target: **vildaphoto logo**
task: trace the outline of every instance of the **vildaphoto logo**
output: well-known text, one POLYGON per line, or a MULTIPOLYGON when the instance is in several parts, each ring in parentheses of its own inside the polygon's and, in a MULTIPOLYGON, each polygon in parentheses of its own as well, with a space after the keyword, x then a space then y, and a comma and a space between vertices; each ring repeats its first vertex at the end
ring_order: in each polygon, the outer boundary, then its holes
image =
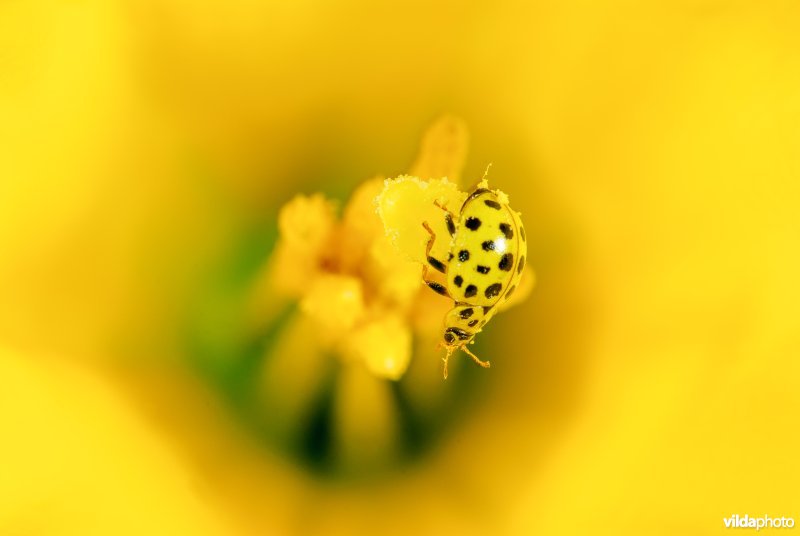
POLYGON ((793 528, 795 524, 794 518, 789 517, 777 517, 773 518, 765 515, 761 517, 752 517, 746 514, 742 516, 735 514, 733 516, 723 519, 726 528, 753 528, 757 531, 763 528, 793 528))

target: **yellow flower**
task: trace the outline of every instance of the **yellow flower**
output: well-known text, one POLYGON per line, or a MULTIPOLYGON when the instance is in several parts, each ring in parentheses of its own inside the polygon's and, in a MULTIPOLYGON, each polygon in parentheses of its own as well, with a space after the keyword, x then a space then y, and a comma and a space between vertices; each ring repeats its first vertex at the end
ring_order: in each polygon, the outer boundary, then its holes
POLYGON ((381 224, 374 210, 373 200, 382 187, 383 179, 373 179, 361 185, 340 222, 333 216, 333 204, 318 194, 311 196, 297 196, 282 209, 280 215, 280 238, 272 268, 274 293, 299 301, 301 311, 315 322, 319 337, 345 360, 357 360, 369 364, 371 370, 382 377, 397 379, 405 372, 411 357, 410 327, 398 317, 403 317, 419 290, 420 266, 400 258, 380 234, 381 224), (387 324, 393 327, 391 337, 377 337, 378 333, 386 332, 387 324))
MULTIPOLYGON (((561 2, 407 5, 388 14, 371 2, 232 2, 124 2, 89 0, 78 2, 4 2, 0 8, 0 303, 0 534, 408 534, 716 534, 731 513, 797 517, 800 437, 794 426, 800 406, 799 180, 800 13, 795 2, 561 2), (322 192, 335 228, 362 224, 354 207, 373 208, 341 190, 374 170, 458 183, 467 143, 442 141, 407 170, 418 128, 444 107, 463 113, 476 136, 468 175, 475 178, 494 160, 491 181, 506 189, 525 218, 541 283, 525 305, 495 319, 477 343, 476 353, 494 363, 487 373, 463 358, 453 363, 452 381, 442 382, 439 356, 422 334, 440 329, 435 310, 447 301, 426 290, 363 333, 354 325, 349 341, 381 337, 397 321, 411 333, 412 359, 399 381, 378 377, 364 359, 326 340, 304 301, 302 271, 351 277, 353 266, 289 265, 300 291, 279 295, 271 269, 258 271, 269 254, 275 266, 278 207, 299 191, 322 192), (329 460, 348 468, 390 467, 366 481, 331 477, 329 460), (185 325, 197 336, 186 346, 185 325)), ((404 283, 368 289, 358 273, 364 303, 397 300, 404 283)), ((373 239, 353 234, 337 238, 309 234, 328 244, 373 239)))
MULTIPOLYGON (((304 435, 322 396, 322 423, 331 428, 329 453, 335 467, 360 470, 384 466, 403 454, 404 432, 398 425, 404 417, 400 414, 437 413, 453 401, 454 391, 441 383, 439 344, 445 314, 453 302, 434 293, 422 282, 422 267, 428 235, 421 225, 424 220, 443 236, 448 236, 443 216, 435 201, 457 212, 467 195, 458 182, 466 151, 466 126, 456 118, 443 118, 428 129, 411 175, 393 179, 373 178, 358 186, 338 219, 335 202, 320 194, 297 195, 281 208, 278 218, 279 240, 253 295, 252 315, 271 318, 275 343, 266 349, 258 392, 260 421, 291 444, 319 445, 319 440, 304 435), (410 377, 398 387, 391 386, 410 371, 410 377)), ((533 285, 533 271, 528 267, 518 291, 506 306, 525 300, 533 285)), ((442 240, 436 243, 433 254, 446 258, 448 243, 442 240)))
MULTIPOLYGON (((299 301, 301 312, 314 321, 316 337, 346 363, 362 363, 376 376, 396 381, 404 374, 412 358, 412 336, 416 334, 432 344, 441 330, 442 318, 449 305, 447 300, 433 295, 422 285, 421 270, 428 235, 420 224, 427 221, 443 237, 447 231, 436 201, 456 213, 468 194, 458 188, 459 173, 466 153, 466 129, 460 121, 446 117, 433 126, 425 136, 419 156, 412 169, 422 177, 404 176, 393 180, 371 179, 360 185, 345 208, 340 222, 336 216, 335 203, 320 194, 296 196, 281 209, 279 216, 280 239, 269 269, 270 289, 274 294, 299 301)), ((504 306, 513 305, 526 297, 533 285, 532 272, 529 267, 520 292, 504 306)), ((446 241, 437 241, 433 254, 445 258, 448 245, 446 241)))

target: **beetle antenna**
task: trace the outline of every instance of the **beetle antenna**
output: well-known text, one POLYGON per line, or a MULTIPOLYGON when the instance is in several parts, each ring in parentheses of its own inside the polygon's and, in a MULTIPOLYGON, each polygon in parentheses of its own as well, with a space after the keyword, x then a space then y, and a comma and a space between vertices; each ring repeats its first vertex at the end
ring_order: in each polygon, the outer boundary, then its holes
POLYGON ((489 171, 493 163, 490 162, 487 166, 483 175, 481 179, 471 190, 475 190, 481 183, 485 181, 489 171))
POLYGON ((491 167, 493 164, 491 161, 487 166, 485 170, 484 174, 481 180, 485 180, 491 167))
POLYGON ((446 355, 443 359, 443 378, 446 380, 448 376, 448 361, 453 352, 455 348, 456 347, 450 346, 448 346, 447 349, 446 355))

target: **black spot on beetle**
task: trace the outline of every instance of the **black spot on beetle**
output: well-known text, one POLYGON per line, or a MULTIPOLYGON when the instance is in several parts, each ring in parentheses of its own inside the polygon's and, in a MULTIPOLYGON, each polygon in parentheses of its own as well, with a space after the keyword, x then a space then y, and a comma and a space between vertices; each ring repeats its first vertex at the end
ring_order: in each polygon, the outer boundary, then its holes
POLYGON ((520 225, 519 229, 521 237, 523 241, 526 241, 526 237, 524 227, 523 227, 520 225))
POLYGON ((446 288, 442 285, 436 282, 427 282, 427 284, 431 289, 439 294, 446 296, 447 294, 446 288))
POLYGON ((475 217, 468 217, 465 223, 465 226, 469 229, 473 231, 477 230, 481 225, 482 223, 480 219, 475 217))
POLYGON ((478 265, 476 268, 477 271, 482 274, 486 274, 490 271, 490 267, 478 265))
POLYGON ((444 335, 444 340, 447 344, 451 344, 455 341, 455 337, 451 332, 447 331, 444 335))
POLYGON ((452 252, 448 254, 448 261, 452 260, 454 257, 453 253, 452 252))
POLYGON ((460 275, 456 275, 453 280, 453 282, 457 287, 461 287, 462 283, 463 283, 463 279, 460 275))
POLYGON ((486 298, 489 299, 493 298, 499 295, 502 289, 502 283, 494 283, 485 289, 484 293, 486 298))
POLYGON ((455 234, 456 229, 454 223, 450 214, 447 214, 445 218, 448 231, 451 236, 455 234))
POLYGON ((445 338, 447 342, 447 334, 452 334, 460 340, 467 340, 473 336, 473 334, 471 334, 466 331, 459 328, 447 328, 445 338))
POLYGON ((509 271, 513 268, 514 256, 510 253, 505 253, 501 259, 498 265, 499 269, 505 271, 509 271))
POLYGON ((512 285, 508 290, 505 295, 505 299, 508 299, 512 294, 515 291, 516 287, 515 285, 512 285))
POLYGON ((500 223, 499 228, 506 238, 506 239, 510 240, 513 238, 514 234, 513 229, 509 224, 505 223, 500 223))
POLYGON ((474 199, 486 193, 490 193, 490 190, 482 188, 477 189, 466 199, 461 208, 462 213, 464 208, 474 199))
POLYGON ((465 297, 468 298, 475 296, 477 292, 477 287, 471 284, 466 287, 464 294, 465 297))
POLYGON ((446 272, 445 271, 445 267, 444 264, 440 261, 434 258, 435 257, 428 256, 427 260, 430 265, 438 271, 442 273, 446 272))
POLYGON ((521 273, 524 267, 525 263, 525 258, 526 257, 522 256, 519 261, 518 268, 517 270, 518 274, 521 273))
POLYGON ((459 314, 462 319, 467 319, 471 317, 475 311, 471 308, 467 308, 462 310, 459 314))
POLYGON ((483 250, 488 251, 494 251, 495 249, 495 242, 491 240, 487 240, 482 243, 482 246, 483 250))
POLYGON ((458 258, 460 262, 465 262, 470 259, 470 254, 468 250, 461 250, 458 255, 458 258))
POLYGON ((496 210, 500 210, 501 209, 501 205, 497 202, 493 200, 487 199, 485 200, 484 201, 485 205, 492 208, 496 210))
POLYGON ((468 323, 469 328, 470 327, 473 327, 478 324, 479 321, 476 319, 473 320, 468 323))

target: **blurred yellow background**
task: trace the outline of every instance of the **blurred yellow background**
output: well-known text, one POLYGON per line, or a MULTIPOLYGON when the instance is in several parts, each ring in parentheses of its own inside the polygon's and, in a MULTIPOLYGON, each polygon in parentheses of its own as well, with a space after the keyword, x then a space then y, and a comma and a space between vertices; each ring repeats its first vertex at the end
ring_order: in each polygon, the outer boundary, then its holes
MULTIPOLYGON (((724 531, 723 518, 735 514, 800 517, 800 430, 800 282, 800 4, 788 1, 563 2, 425 3, 322 2, 44 1, 0 3, 0 473, 0 534, 515 534, 711 534, 724 531), (230 278, 251 269, 268 256, 278 208, 296 193, 320 191, 344 201, 362 179, 407 171, 426 127, 443 112, 463 117, 472 135, 464 177, 478 179, 492 161, 491 179, 523 214, 539 285, 527 302, 496 319, 484 342, 494 368, 469 376, 469 404, 424 454, 365 480, 325 478, 257 442, 232 419, 216 392, 187 366, 184 330, 199 298, 209 294, 209 268, 234 260, 230 278)), ((215 282, 214 298, 203 298, 203 330, 237 331, 223 312, 230 296, 215 282)))

